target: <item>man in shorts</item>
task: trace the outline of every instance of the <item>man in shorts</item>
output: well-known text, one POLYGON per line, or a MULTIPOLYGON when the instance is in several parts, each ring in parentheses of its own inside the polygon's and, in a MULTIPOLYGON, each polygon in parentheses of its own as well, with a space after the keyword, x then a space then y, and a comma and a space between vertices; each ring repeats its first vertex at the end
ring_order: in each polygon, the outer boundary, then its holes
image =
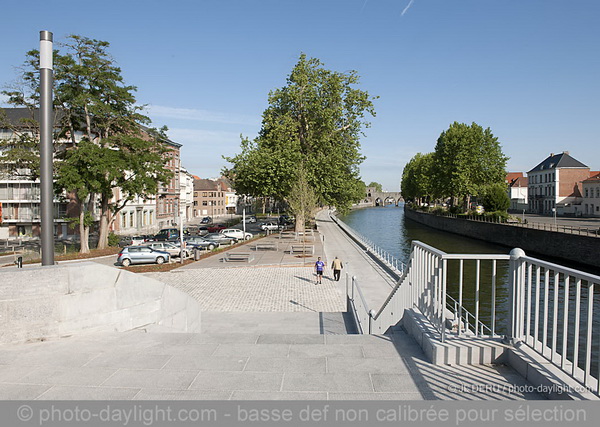
POLYGON ((317 277, 316 285, 317 284, 321 284, 322 282, 323 271, 325 266, 325 264, 321 259, 321 257, 318 257, 318 259, 315 264, 315 270, 317 277))

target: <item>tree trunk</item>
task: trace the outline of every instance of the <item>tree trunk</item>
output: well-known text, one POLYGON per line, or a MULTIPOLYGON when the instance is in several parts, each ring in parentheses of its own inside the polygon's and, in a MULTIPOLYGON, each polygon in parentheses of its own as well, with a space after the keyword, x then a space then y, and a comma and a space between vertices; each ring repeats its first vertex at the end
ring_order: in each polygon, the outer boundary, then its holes
POLYGON ((262 200, 262 214, 265 215, 266 213, 266 197, 263 197, 262 200))
POLYGON ((295 216, 296 220, 295 229, 296 232, 302 232, 304 231, 305 217, 305 213, 303 212, 295 212, 295 216))
POLYGON ((99 232, 98 249, 105 249, 108 245, 109 223, 109 200, 106 195, 102 195, 101 202, 101 214, 99 224, 99 232))
POLYGON ((79 201, 79 208, 80 209, 79 216, 79 220, 80 242, 80 253, 85 254, 90 253, 89 244, 89 228, 86 224, 86 213, 85 202, 79 201))

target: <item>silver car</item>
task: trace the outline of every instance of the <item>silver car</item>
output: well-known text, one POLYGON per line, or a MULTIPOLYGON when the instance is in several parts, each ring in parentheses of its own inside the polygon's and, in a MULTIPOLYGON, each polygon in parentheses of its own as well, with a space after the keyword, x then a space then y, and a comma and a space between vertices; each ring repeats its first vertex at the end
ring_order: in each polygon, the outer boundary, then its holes
POLYGON ((148 246, 130 246, 122 249, 118 255, 117 262, 126 267, 132 264, 152 263, 161 264, 169 261, 171 255, 167 252, 156 250, 148 246))
MULTIPOLYGON (((174 243, 166 242, 148 242, 143 246, 148 246, 156 250, 167 252, 173 257, 180 257, 182 252, 179 246, 175 245, 174 243)), ((184 256, 189 256, 189 251, 186 249, 184 249, 184 256)))
POLYGON ((210 251, 221 245, 215 241, 211 241, 198 236, 193 236, 186 238, 185 242, 192 247, 196 248, 209 250, 210 251))

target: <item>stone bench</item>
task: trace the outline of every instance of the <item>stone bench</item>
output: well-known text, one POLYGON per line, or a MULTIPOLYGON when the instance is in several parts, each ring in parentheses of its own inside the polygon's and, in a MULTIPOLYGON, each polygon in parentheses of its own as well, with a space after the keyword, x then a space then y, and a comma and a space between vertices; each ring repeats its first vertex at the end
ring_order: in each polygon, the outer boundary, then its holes
POLYGON ((290 250, 290 254, 296 254, 294 253, 305 254, 314 254, 314 245, 291 245, 290 250))
POLYGON ((249 262, 255 258, 249 253, 226 253, 225 258, 224 256, 223 261, 228 262, 232 261, 236 262, 238 261, 249 262))
POLYGON ((277 250, 278 248, 276 242, 258 242, 260 243, 256 243, 255 248, 257 251, 262 249, 269 250, 277 250))

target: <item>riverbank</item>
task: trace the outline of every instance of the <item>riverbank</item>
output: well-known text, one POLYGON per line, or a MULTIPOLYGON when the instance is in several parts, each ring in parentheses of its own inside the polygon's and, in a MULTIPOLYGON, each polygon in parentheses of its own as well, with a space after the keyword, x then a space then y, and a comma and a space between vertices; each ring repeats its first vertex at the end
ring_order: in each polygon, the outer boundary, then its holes
POLYGON ((520 248, 527 252, 570 262, 582 267, 590 267, 595 270, 600 270, 600 259, 597 253, 600 242, 598 237, 584 236, 553 231, 524 228, 509 224, 488 223, 459 218, 446 217, 411 209, 405 205, 404 210, 404 217, 421 224, 439 230, 513 248, 520 248))

